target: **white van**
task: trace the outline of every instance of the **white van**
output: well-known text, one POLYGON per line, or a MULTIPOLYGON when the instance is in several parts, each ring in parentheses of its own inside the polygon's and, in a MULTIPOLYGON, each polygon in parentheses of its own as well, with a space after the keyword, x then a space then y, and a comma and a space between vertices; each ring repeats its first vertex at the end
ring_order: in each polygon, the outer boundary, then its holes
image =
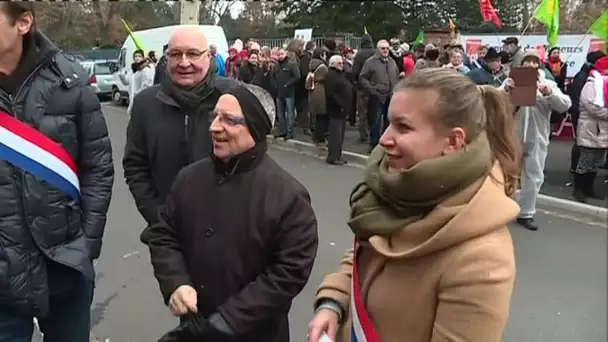
MULTIPOLYGON (((156 51, 156 55, 160 58, 163 48, 178 27, 182 26, 197 27, 205 34, 209 45, 213 44, 217 46, 218 54, 226 55, 228 51, 228 45, 224 31, 221 26, 207 25, 174 25, 133 32, 133 34, 145 50, 146 56, 149 51, 156 51)), ((118 70, 113 73, 113 79, 112 98, 116 103, 127 104, 129 97, 129 85, 122 80, 130 80, 132 73, 131 67, 132 61, 132 55, 136 48, 132 39, 127 35, 120 52, 117 66, 118 70)))

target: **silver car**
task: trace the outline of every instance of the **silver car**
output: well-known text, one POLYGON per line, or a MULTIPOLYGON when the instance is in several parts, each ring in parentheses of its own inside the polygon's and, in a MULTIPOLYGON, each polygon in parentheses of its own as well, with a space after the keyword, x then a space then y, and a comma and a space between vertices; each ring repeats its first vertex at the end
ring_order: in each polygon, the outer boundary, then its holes
POLYGON ((85 60, 79 62, 89 74, 91 86, 94 90, 100 99, 104 99, 111 98, 112 94, 113 78, 113 72, 117 65, 117 61, 113 60, 85 60))

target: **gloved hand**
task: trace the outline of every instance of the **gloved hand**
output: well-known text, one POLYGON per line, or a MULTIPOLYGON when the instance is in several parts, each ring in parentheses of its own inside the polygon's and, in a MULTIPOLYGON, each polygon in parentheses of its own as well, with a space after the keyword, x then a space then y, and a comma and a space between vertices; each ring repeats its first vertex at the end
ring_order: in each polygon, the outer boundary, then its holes
POLYGON ((204 322, 204 326, 202 330, 202 340, 205 341, 222 342, 226 342, 235 341, 236 337, 235 333, 222 316, 218 313, 214 313, 204 322))
POLYGON ((224 319, 220 314, 215 313, 206 320, 199 315, 195 314, 188 314, 182 321, 179 326, 165 334, 158 342, 217 342, 228 342, 235 341, 236 337, 234 332, 228 325, 224 319))
POLYGON ((205 324, 205 320, 201 316, 194 314, 188 314, 176 328, 168 332, 159 339, 158 342, 199 342, 205 324))

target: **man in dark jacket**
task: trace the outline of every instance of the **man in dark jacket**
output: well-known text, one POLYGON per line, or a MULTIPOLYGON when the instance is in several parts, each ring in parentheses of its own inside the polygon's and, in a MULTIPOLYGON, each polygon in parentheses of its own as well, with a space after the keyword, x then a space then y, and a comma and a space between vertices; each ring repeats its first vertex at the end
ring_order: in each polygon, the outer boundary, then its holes
POLYGON ((254 51, 249 52, 248 58, 239 69, 238 75, 238 79, 244 83, 262 85, 263 72, 259 65, 259 52, 254 51))
POLYGON ((289 342, 288 314, 294 297, 300 292, 307 282, 312 269, 318 246, 317 221, 306 189, 267 155, 266 135, 270 132, 275 115, 274 98, 258 86, 245 84, 230 90, 218 99, 210 129, 213 141, 213 157, 189 165, 180 172, 165 204, 159 213, 160 221, 143 234, 142 238, 149 246, 153 268, 165 301, 173 315, 180 317, 181 324, 159 341, 212 341, 251 342, 256 341, 289 342))
POLYGON ((168 44, 163 45, 163 53, 161 57, 156 65, 155 70, 154 80, 154 84, 160 84, 163 78, 166 74, 165 70, 166 70, 167 65, 166 64, 166 55, 168 48, 168 44))
POLYGON ((357 94, 357 105, 358 121, 359 139, 361 143, 367 143, 369 140, 369 127, 367 117, 367 110, 369 98, 368 94, 366 93, 358 82, 359 76, 365 62, 369 58, 375 54, 375 50, 372 38, 369 34, 364 34, 361 38, 360 48, 355 55, 351 72, 351 76, 357 85, 358 89, 357 94))
POLYGON ((286 51, 282 50, 279 53, 279 63, 274 69, 273 74, 277 90, 277 109, 278 119, 280 126, 280 133, 274 138, 281 137, 286 140, 293 139, 294 135, 295 121, 296 116, 295 111, 295 106, 296 86, 301 77, 299 65, 297 61, 293 61, 288 58, 286 51))
POLYGON ((328 164, 339 165, 343 165, 347 163, 341 159, 342 153, 342 147, 345 135, 346 123, 351 105, 352 87, 343 70, 344 66, 344 61, 342 57, 338 55, 334 55, 329 60, 329 70, 325 77, 325 94, 327 115, 329 116, 329 122, 328 153, 326 161, 328 164))
POLYGON ((388 126, 388 109, 393 89, 398 81, 399 73, 396 64, 393 59, 389 57, 389 42, 385 40, 380 40, 377 45, 377 53, 366 60, 359 76, 358 81, 363 90, 368 96, 368 124, 370 128, 369 142, 370 144, 370 152, 378 143, 381 136, 388 126))
POLYGON ((33 317, 37 318, 46 341, 57 342, 64 341, 89 342, 90 311, 95 279, 93 260, 99 258, 107 212, 110 202, 114 174, 111 145, 99 101, 89 86, 87 73, 72 56, 65 55, 47 38, 35 30, 32 4, 25 2, 1 2, 0 7, 0 193, 0 337, 1 342, 32 341, 33 317))
POLYGON ((304 49, 299 56, 300 78, 298 83, 296 92, 297 124, 303 128, 304 134, 309 135, 311 131, 314 131, 314 121, 310 116, 308 101, 308 97, 309 93, 305 86, 305 82, 313 52, 315 48, 315 44, 313 41, 309 41, 304 44, 304 49))
POLYGON ((507 71, 501 62, 501 55, 493 48, 489 48, 487 53, 484 59, 484 63, 480 65, 480 68, 474 69, 467 73, 467 75, 476 85, 490 85, 494 87, 498 87, 502 86, 507 77, 507 71))
POLYGON ((183 27, 177 30, 171 38, 167 54, 167 74, 161 84, 150 87, 139 93, 134 100, 132 112, 127 130, 127 136, 123 164, 125 178, 140 213, 149 225, 156 223, 158 208, 164 201, 178 172, 186 165, 209 156, 211 149, 211 140, 208 132, 209 118, 220 95, 231 86, 237 85, 238 81, 217 76, 209 52, 206 38, 202 32, 196 28, 183 27))

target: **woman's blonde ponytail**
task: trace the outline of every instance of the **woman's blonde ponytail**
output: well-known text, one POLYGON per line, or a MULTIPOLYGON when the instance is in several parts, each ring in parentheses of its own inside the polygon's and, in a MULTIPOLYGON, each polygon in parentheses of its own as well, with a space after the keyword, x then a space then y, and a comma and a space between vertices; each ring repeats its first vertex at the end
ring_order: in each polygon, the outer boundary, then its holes
POLYGON ((508 196, 512 196, 516 190, 520 171, 521 157, 521 148, 515 127, 515 121, 512 108, 507 98, 505 93, 491 86, 483 85, 478 87, 482 96, 487 118, 486 125, 486 130, 490 144, 494 161, 498 161, 504 175, 505 181, 505 192, 508 196))

